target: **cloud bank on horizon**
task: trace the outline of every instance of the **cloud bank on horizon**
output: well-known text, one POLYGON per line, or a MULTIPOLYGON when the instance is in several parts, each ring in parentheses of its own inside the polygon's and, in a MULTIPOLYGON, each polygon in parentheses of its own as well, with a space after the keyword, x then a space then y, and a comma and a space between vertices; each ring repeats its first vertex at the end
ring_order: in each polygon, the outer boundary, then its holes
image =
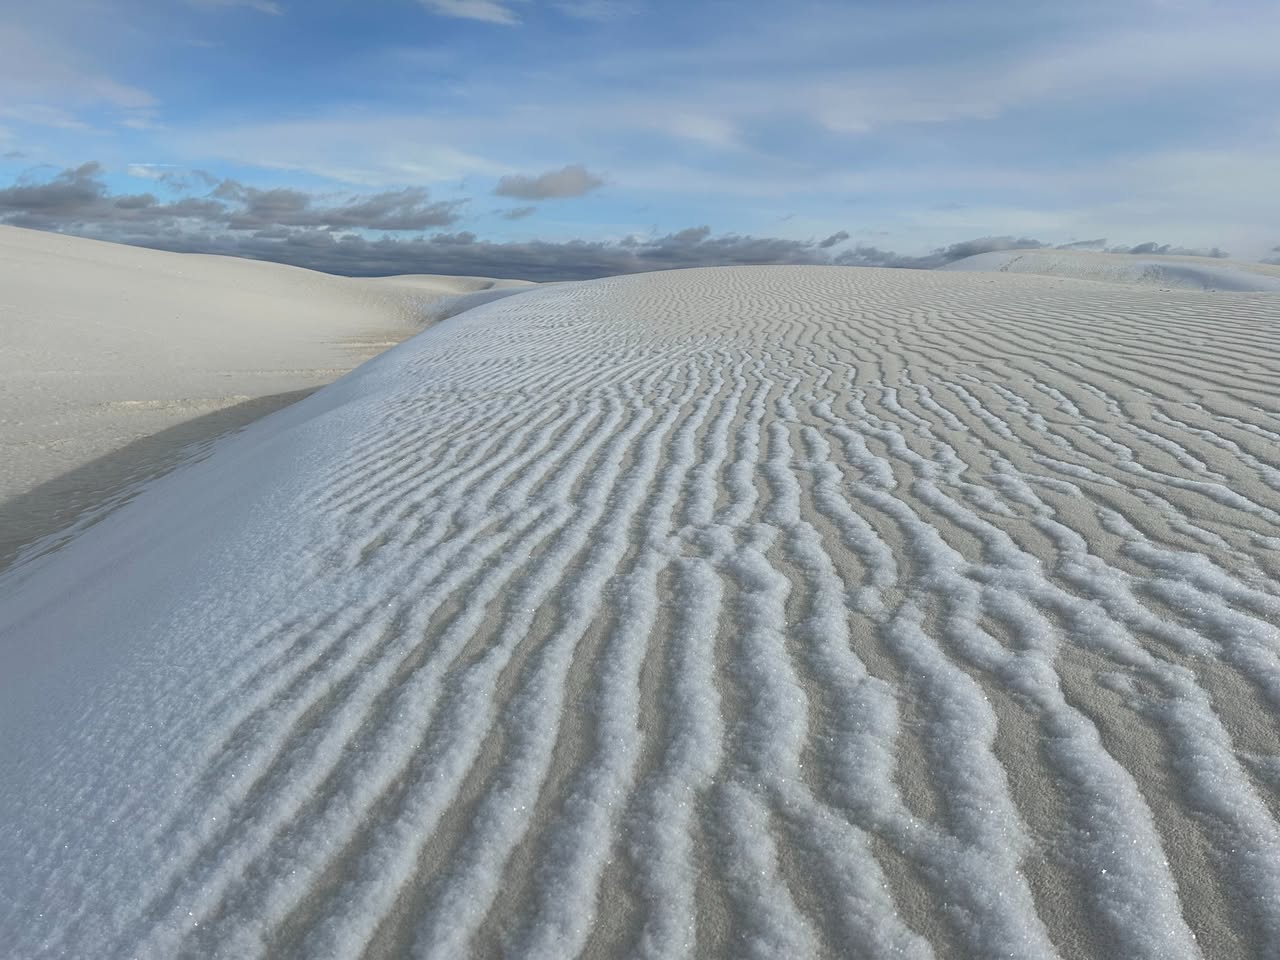
POLYGON ((463 272, 545 279, 708 263, 825 262, 930 265, 970 240, 1086 247, 1103 235, 1136 252, 1225 249, 1244 259, 1274 259, 1280 232, 1280 193, 1272 188, 1280 157, 1279 7, 1261 0, 1148 0, 963 4, 809 0, 781 6, 756 0, 392 0, 374 10, 343 0, 180 0, 162 7, 139 0, 48 0, 7 14, 0 31, 0 221, 179 250, 233 253, 348 273, 463 272))

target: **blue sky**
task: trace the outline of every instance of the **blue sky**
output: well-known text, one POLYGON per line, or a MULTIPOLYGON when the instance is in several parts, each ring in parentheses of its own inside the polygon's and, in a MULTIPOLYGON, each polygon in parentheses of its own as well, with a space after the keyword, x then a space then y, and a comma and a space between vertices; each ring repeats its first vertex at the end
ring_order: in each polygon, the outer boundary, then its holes
POLYGON ((0 187, 0 217, 10 222, 187 249, 257 252, 254 243, 418 242, 442 235, 474 247, 651 244, 705 225, 704 238, 748 237, 834 252, 865 246, 914 256, 977 236, 1010 236, 1055 243, 1104 238, 1112 245, 1153 241, 1191 248, 1223 247, 1245 260, 1271 256, 1280 239, 1280 5, 1259 0, 1115 0, 1111 2, 759 2, 755 0, 132 0, 10 0, 0 24, 0 187), (394 219, 352 215, 364 196, 416 203, 406 231, 381 229, 394 219), (174 201, 208 197, 225 182, 220 203, 258 206, 230 228, 239 206, 202 219, 174 201), (341 209, 346 215, 269 218, 266 190, 273 204, 305 193, 311 211, 341 209), (841 232, 849 238, 819 249, 815 244, 841 232), (110 210, 152 211, 121 219, 110 210))

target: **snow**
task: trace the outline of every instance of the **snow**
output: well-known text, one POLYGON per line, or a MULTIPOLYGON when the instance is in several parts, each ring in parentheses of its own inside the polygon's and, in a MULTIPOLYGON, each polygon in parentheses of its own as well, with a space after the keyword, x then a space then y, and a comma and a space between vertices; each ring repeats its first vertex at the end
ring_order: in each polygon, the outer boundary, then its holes
POLYGON ((278 264, 207 255, 178 254, 0 225, 0 410, 0 569, 31 541, 66 526, 88 504, 95 515, 126 498, 137 484, 200 452, 205 442, 291 402, 440 319, 529 286, 519 281, 425 275, 379 279, 337 277, 278 264))
POLYGON ((1205 257, 1165 255, 1155 256, 1047 249, 1023 249, 976 254, 937 268, 946 271, 1012 272, 1175 289, 1236 292, 1280 292, 1280 269, 1269 265, 1205 257))
POLYGON ((1258 956, 1280 951, 1280 783, 1266 773, 1280 764, 1280 481, 1280 296, 1164 289, 1030 275, 761 266, 678 271, 540 288, 463 309, 301 401, 223 439, 93 526, 0 574, 0 929, 13 956, 621 956, 1258 956))

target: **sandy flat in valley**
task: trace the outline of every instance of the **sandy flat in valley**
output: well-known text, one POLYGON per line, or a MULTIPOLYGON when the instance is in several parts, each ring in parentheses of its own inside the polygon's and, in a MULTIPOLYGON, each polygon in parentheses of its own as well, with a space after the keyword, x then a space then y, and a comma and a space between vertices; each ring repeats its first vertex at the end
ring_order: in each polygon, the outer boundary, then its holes
POLYGON ((62 547, 0 574, 0 927, 14 956, 267 957, 956 957, 1243 958, 1280 955, 1280 294, 1185 290, 1011 273, 764 267, 674 271, 536 289, 447 319, 333 384, 225 439, 62 547))
POLYGON ((166 467, 189 445, 239 426, 297 399, 429 324, 432 304, 445 298, 519 283, 482 278, 418 277, 355 281, 285 266, 224 257, 167 253, 0 225, 0 567, 21 544, 53 530, 137 480, 166 467))

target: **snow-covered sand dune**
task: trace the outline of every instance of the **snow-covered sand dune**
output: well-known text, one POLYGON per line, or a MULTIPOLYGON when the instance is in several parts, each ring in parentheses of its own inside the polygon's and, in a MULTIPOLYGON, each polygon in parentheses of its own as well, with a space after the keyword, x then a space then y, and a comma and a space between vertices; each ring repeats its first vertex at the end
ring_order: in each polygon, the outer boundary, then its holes
POLYGON ((1208 257, 1164 255, 1140 255, 1042 248, 996 251, 973 255, 936 268, 945 271, 1011 272, 1153 286, 1166 289, 1241 292, 1280 292, 1280 266, 1208 257))
POLYGON ((368 280, 339 277, 286 266, 227 257, 170 253, 0 225, 0 570, 22 545, 64 524, 85 509, 127 496, 128 486, 176 463, 197 442, 242 425, 324 384, 466 304, 528 286, 525 282, 466 277, 415 276, 368 280))
POLYGON ((10 956, 141 957, 572 956, 1255 957, 1280 953, 1280 296, 1204 294, 1015 275, 782 267, 692 270, 555 286, 496 302, 445 321, 168 476, 67 546, 0 577, 0 929, 10 956))

